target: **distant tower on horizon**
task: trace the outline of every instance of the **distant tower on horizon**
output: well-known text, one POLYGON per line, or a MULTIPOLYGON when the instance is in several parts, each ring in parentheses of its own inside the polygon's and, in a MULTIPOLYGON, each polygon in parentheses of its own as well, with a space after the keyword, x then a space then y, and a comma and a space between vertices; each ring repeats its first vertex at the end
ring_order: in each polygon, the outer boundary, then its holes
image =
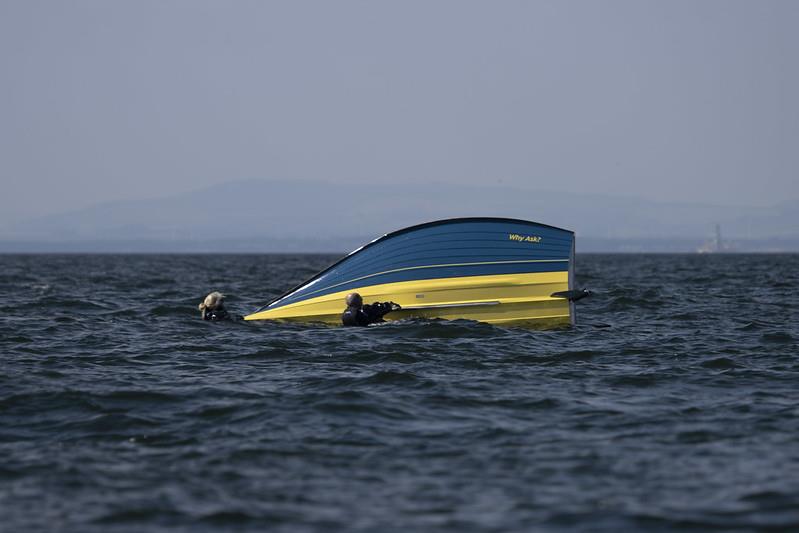
POLYGON ((715 224, 715 238, 707 242, 697 249, 697 253, 722 253, 731 251, 731 247, 723 241, 720 224, 715 224))

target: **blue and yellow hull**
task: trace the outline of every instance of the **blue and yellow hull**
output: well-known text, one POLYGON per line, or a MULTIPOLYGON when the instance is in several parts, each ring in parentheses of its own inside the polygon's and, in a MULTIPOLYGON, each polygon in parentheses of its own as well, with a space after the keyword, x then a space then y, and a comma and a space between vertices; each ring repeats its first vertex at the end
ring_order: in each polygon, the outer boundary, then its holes
POLYGON ((402 309, 387 315, 386 320, 398 320, 415 317, 450 319, 468 319, 497 324, 527 324, 554 326, 574 323, 573 303, 551 294, 572 289, 574 240, 572 232, 530 222, 504 219, 456 219, 418 226, 387 235, 354 252, 318 275, 245 318, 250 321, 263 319, 339 323, 346 294, 359 291, 365 303, 391 301, 401 305, 402 309))

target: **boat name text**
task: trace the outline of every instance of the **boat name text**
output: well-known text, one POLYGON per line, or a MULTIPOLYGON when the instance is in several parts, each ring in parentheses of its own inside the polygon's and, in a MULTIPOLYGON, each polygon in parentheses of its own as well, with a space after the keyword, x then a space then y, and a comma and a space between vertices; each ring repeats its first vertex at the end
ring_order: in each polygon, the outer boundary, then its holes
POLYGON ((508 239, 514 241, 520 242, 541 243, 542 237, 534 235, 522 235, 513 233, 509 233, 508 239))

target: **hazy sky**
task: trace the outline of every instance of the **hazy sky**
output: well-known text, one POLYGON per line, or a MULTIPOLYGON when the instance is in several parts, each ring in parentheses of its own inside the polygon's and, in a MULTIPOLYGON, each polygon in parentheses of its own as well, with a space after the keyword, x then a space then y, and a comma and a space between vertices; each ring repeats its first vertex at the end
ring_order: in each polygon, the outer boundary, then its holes
POLYGON ((433 181, 636 195, 655 199, 765 205, 799 196, 799 1, 499 1, 215 1, 63 1, 0 0, 0 221, 83 206, 109 199, 158 196, 242 178, 311 179, 346 182, 403 180, 418 186, 433 181))

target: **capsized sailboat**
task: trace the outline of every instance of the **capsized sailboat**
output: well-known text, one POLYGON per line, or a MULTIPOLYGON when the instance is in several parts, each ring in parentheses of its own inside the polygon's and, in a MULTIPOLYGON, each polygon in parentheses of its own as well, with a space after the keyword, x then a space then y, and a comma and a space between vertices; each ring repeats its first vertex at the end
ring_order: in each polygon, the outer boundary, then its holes
POLYGON ((275 319, 314 322, 340 323, 346 295, 351 292, 359 292, 366 304, 376 301, 392 301, 401 305, 403 309, 387 314, 386 320, 395 320, 415 317, 474 320, 498 324, 560 325, 574 323, 574 301, 585 293, 574 289, 574 232, 530 221, 500 218, 457 218, 421 224, 387 234, 352 252, 326 269, 247 316, 245 320, 275 319))

